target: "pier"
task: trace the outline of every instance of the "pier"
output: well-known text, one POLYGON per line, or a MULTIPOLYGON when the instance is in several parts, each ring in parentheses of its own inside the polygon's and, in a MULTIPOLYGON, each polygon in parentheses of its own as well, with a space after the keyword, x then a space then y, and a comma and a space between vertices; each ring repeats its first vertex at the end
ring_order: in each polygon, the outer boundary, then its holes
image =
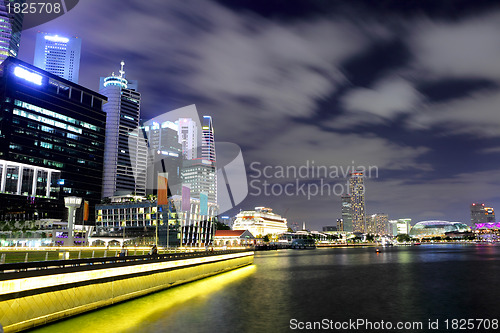
POLYGON ((119 257, 77 259, 19 263, 0 264, 0 320, 5 332, 16 332, 53 321, 120 302, 164 289, 252 264, 254 255, 252 250, 227 250, 223 251, 167 254, 151 256, 147 255, 119 257))

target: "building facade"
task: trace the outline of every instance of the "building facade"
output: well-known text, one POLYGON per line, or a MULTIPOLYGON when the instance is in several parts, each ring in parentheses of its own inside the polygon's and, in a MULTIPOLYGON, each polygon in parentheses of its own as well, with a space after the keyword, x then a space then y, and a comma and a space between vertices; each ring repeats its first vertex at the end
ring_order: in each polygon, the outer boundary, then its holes
POLYGON ((402 218, 404 219, 392 220, 388 221, 388 234, 394 236, 396 236, 400 234, 409 234, 411 230, 411 219, 409 218, 402 218))
POLYGON ((112 202, 96 205, 96 214, 97 218, 96 229, 98 235, 119 235, 123 234, 128 237, 141 237, 154 238, 158 226, 158 243, 163 246, 190 246, 197 247, 212 245, 218 211, 218 206, 208 203, 207 214, 203 214, 200 200, 190 198, 189 209, 182 211, 182 196, 171 196, 168 205, 158 205, 157 201, 135 196, 119 196, 110 198, 112 202))
POLYGON ((379 235, 386 235, 387 233, 389 220, 388 222, 388 215, 383 213, 377 213, 367 216, 366 219, 367 233, 369 233, 379 235))
POLYGON ((342 195, 341 198, 341 208, 342 216, 341 220, 342 224, 342 231, 349 232, 353 232, 352 215, 352 205, 351 196, 347 194, 348 195, 342 195))
POLYGON ((17 58, 19 50, 21 37, 22 25, 24 13, 20 12, 15 12, 12 7, 15 4, 21 4, 25 3, 25 0, 0 0, 0 64, 8 57, 12 57, 17 58))
POLYGON ((216 204, 217 203, 216 180, 216 174, 214 165, 211 161, 200 159, 193 160, 183 160, 182 176, 183 184, 188 185, 191 190, 191 196, 199 199, 202 193, 206 194, 209 202, 216 204))
POLYGON ((132 194, 142 196, 146 196, 147 147, 138 135, 136 129, 140 127, 140 107, 141 95, 137 90, 137 81, 127 80, 123 68, 125 62, 121 61, 120 75, 113 75, 105 78, 101 77, 100 86, 100 93, 107 97, 108 101, 103 108, 106 113, 106 135, 104 159, 105 163, 103 178, 103 198, 117 195, 132 194))
POLYGON ((168 185, 171 195, 181 195, 182 176, 181 173, 183 163, 182 146, 178 141, 178 126, 173 122, 167 121, 162 123, 154 123, 150 126, 144 126, 143 130, 146 138, 147 138, 148 150, 147 175, 147 194, 157 194, 157 181, 159 173, 167 173, 168 177, 168 185))
POLYGON ((178 129, 178 138, 179 142, 182 146, 182 151, 184 158, 189 160, 196 159, 198 155, 198 127, 196 123, 193 119, 189 118, 181 118, 177 121, 178 129))
POLYGON ((364 233, 366 228, 365 224, 366 220, 365 213, 365 197, 364 176, 363 172, 352 172, 350 180, 350 187, 351 205, 353 233, 354 232, 364 233))
POLYGON ((471 224, 473 227, 475 223, 485 223, 487 222, 487 218, 485 208, 485 204, 483 203, 472 203, 470 207, 471 217, 471 224))
MULTIPOLYGON (((2 201, 1 209, 5 217, 20 207, 17 211, 22 213, 21 219, 46 218, 63 218, 66 213, 63 200, 64 196, 78 196, 88 201, 92 207, 101 200, 102 176, 105 130, 105 113, 101 110, 106 97, 14 58, 7 58, 0 67, 0 99, 2 116, 0 122, 0 146, 2 201)), ((93 222, 93 213, 88 219, 93 222)), ((81 216, 76 219, 81 220, 81 216)))
POLYGON ((77 37, 67 37, 41 32, 37 32, 34 57, 34 65, 53 74, 75 83, 78 83, 80 62, 81 44, 81 39, 77 37))
POLYGON ((273 213, 271 208, 261 207, 257 207, 252 211, 242 211, 236 215, 236 218, 233 224, 233 230, 248 230, 253 235, 257 237, 262 237, 269 234, 274 235, 282 234, 288 231, 287 220, 276 213, 273 213))

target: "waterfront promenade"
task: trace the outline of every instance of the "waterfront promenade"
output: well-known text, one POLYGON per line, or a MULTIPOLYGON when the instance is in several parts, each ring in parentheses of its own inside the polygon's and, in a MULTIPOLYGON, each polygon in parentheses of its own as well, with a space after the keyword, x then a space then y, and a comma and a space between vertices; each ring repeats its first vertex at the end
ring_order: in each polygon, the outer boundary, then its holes
POLYGON ((0 322, 6 332, 14 332, 29 328, 80 313, 116 303, 181 284, 245 266, 253 263, 253 252, 245 250, 228 250, 224 251, 206 251, 200 252, 160 254, 152 256, 142 255, 118 257, 88 258, 33 262, 9 263, 0 265, 0 322))

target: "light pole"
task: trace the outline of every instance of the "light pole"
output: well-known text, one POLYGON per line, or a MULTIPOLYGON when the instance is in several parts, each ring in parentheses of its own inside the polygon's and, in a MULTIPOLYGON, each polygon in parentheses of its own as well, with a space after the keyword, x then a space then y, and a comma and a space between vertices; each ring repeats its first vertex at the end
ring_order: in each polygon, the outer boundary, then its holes
POLYGON ((75 215, 76 209, 80 207, 81 206, 82 198, 78 197, 70 196, 64 198, 65 203, 65 207, 69 209, 68 216, 68 241, 70 245, 70 246, 74 246, 74 237, 73 232, 75 215))

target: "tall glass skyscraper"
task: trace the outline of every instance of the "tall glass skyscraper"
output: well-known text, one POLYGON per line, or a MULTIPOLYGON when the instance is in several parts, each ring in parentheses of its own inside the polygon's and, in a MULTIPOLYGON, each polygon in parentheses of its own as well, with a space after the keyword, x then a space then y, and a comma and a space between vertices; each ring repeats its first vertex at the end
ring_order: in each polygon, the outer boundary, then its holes
POLYGON ((22 12, 18 13, 14 13, 11 9, 10 13, 8 5, 12 5, 15 3, 25 3, 25 0, 0 0, 0 65, 8 56, 17 58, 20 44, 23 16, 22 12))
POLYGON ((347 194, 348 195, 342 195, 341 198, 341 202, 342 224, 342 230, 340 231, 351 232, 353 231, 352 216, 352 209, 351 196, 347 194))
POLYGON ((365 224, 366 220, 365 215, 365 197, 364 176, 363 172, 352 172, 350 180, 350 186, 351 204, 352 218, 353 232, 358 232, 365 233, 365 224))
POLYGON ((141 144, 141 139, 137 135, 136 129, 140 127, 140 107, 141 95, 137 90, 137 81, 126 79, 122 60, 119 75, 112 74, 108 77, 100 79, 100 93, 108 98, 108 102, 102 107, 106 114, 106 132, 103 181, 103 197, 109 197, 117 195, 131 194, 146 196, 147 146, 141 144))
POLYGON ((79 75, 80 58, 81 48, 81 39, 77 37, 65 37, 38 31, 36 39, 34 61, 34 65, 51 73, 66 79, 74 83, 78 83, 79 75))
POLYGON ((40 218, 63 218, 66 211, 63 200, 64 196, 77 196, 89 201, 91 214, 89 221, 93 220, 93 205, 101 200, 102 173, 104 148, 104 130, 105 114, 102 110, 102 104, 106 101, 106 97, 86 88, 73 83, 14 58, 9 57, 0 66, 0 219, 15 219, 26 220, 40 218))

